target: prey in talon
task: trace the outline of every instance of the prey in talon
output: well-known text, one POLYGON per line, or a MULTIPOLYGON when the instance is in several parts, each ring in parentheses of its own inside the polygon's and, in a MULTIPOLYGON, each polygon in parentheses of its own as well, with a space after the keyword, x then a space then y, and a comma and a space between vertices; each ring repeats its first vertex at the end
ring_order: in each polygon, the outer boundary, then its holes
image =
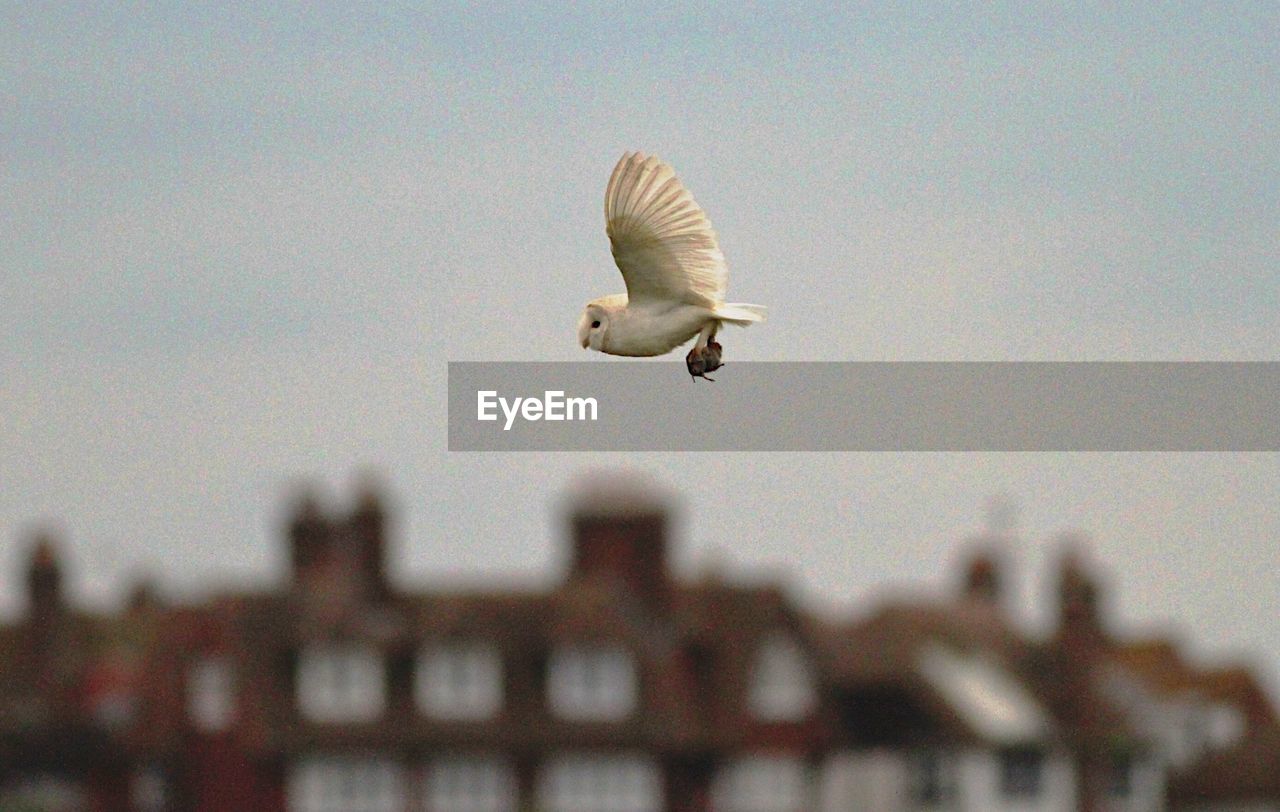
POLYGON ((597 298, 587 303, 578 325, 578 339, 581 347, 619 356, 645 357, 663 355, 696 337, 697 341, 685 359, 690 376, 703 378, 722 366, 722 346, 713 339, 722 324, 744 326, 765 320, 766 308, 760 305, 724 302, 729 271, 710 221, 668 164, 653 156, 627 152, 617 164, 608 183, 605 200, 606 228, 613 256, 625 282, 626 292, 597 298))
POLYGON ((686 357, 686 362, 688 370, 693 379, 702 378, 708 381, 715 382, 706 373, 712 372, 725 365, 721 362, 722 350, 722 345, 712 340, 704 347, 695 346, 686 357))

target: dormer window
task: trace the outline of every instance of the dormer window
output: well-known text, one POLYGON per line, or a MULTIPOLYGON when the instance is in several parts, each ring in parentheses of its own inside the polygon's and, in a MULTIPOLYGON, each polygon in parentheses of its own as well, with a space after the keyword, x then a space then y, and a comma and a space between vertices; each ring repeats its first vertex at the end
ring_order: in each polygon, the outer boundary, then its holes
POLYGON ((234 713, 234 693, 231 663, 226 656, 208 656, 196 661, 190 668, 187 675, 187 713, 195 727, 202 732, 211 733, 225 730, 231 723, 234 713))
POLYGON ((419 708, 428 715, 439 719, 477 720, 490 718, 499 711, 502 703, 502 667, 500 653, 493 645, 479 642, 452 642, 432 645, 422 651, 418 658, 415 681, 415 696, 419 708))
POLYGON ((315 722, 371 722, 381 717, 385 704, 385 690, 383 664, 380 654, 372 647, 359 644, 333 644, 313 644, 302 651, 298 664, 297 685, 299 709, 306 718, 315 722))
POLYGON ((778 633, 766 638, 758 649, 752 673, 749 700, 752 712, 760 719, 771 721, 795 721, 806 717, 812 710, 816 701, 816 692, 812 670, 804 653, 792 636, 778 633))
POLYGON ((607 721, 625 718, 633 712, 637 703, 637 675, 633 656, 620 645, 571 645, 554 650, 548 665, 548 698, 552 711, 561 718, 586 721, 607 721))

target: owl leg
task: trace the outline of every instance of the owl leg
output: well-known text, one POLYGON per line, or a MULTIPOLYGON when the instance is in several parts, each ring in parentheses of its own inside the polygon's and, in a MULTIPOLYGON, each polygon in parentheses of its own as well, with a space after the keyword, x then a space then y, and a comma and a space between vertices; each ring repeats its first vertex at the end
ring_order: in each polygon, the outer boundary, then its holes
POLYGON ((717 322, 710 322, 702 328, 697 337, 695 344, 694 349, 700 352, 706 347, 709 341, 714 338, 717 322))
POLYGON ((692 378, 701 377, 709 381, 715 381, 705 375, 723 366, 721 359, 722 346, 713 340, 720 322, 712 322, 702 329, 695 344, 686 357, 687 368, 692 378))
POLYGON ((706 347, 704 351, 704 357, 707 362, 707 371, 711 372, 724 365, 721 361, 722 351, 721 345, 714 340, 720 324, 719 320, 711 323, 706 347))

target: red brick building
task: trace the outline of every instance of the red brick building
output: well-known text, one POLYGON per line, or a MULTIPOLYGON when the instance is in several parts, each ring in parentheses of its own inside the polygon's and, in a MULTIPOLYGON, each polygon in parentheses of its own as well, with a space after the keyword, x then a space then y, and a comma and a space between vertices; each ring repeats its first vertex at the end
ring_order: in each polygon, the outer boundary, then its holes
POLYGON ((142 589, 121 614, 103 618, 77 612, 63 597, 57 552, 48 538, 34 545, 27 572, 28 610, 17 623, 0 627, 0 810, 392 810, 641 812, 651 810, 1131 810, 1203 805, 1225 794, 1221 755, 1250 742, 1275 741, 1274 709, 1246 670, 1200 673, 1157 645, 1118 643, 1106 632, 1099 585, 1075 557, 1060 569, 1061 624, 1052 639, 1030 641, 1013 626, 1004 611, 998 547, 980 542, 953 601, 886 603, 857 623, 833 624, 805 616, 778 586, 676 580, 668 567, 667 505, 660 498, 632 491, 589 493, 567 516, 571 564, 556 588, 537 592, 406 593, 387 579, 385 511, 375 494, 363 494, 350 510, 332 514, 311 500, 298 505, 284 532, 290 563, 288 582, 272 590, 228 594, 191 606, 162 606, 142 589), (1187 719, 1205 723, 1203 736, 1185 737, 1187 719))

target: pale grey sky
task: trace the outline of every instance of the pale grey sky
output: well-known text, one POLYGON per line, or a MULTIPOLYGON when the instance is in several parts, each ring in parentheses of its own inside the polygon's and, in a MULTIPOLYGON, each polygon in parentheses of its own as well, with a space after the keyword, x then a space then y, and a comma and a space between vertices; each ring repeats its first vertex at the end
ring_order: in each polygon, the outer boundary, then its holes
MULTIPOLYGON (((158 6, 121 12, 112 4, 0 11, 0 515, 0 611, 16 611, 26 530, 50 520, 64 531, 77 596, 109 604, 143 571, 174 595, 281 575, 278 523, 292 483, 311 479, 340 501, 359 469, 378 469, 398 502, 394 570, 402 583, 554 577, 565 551, 553 505, 583 469, 633 466, 687 496, 676 563, 687 574, 713 560, 732 572, 778 571, 814 607, 855 611, 902 585, 942 589, 988 495, 1007 491, 1022 505, 1019 583, 1028 620, 1039 620, 1052 535, 1071 528, 1091 534, 1093 555, 1111 575, 1121 627, 1136 632, 1173 629, 1203 658, 1252 658, 1279 687, 1280 458, 1270 454, 452 455, 445 451, 445 367, 447 360, 586 360, 573 335, 582 302, 620 288, 602 229, 603 185, 621 152, 638 148, 670 159, 711 217, 731 266, 731 297, 771 306, 768 324, 725 336, 728 360, 1273 360, 1280 327, 1280 10, 1263 2, 1165 8, 1010 4, 939 11, 936 3, 841 11, 768 5, 695 13, 680 5, 633 19, 612 6, 499 8, 478 19, 462 5, 435 11, 299 7, 283 11, 158 6)), ((672 386, 688 386, 673 355, 672 386)))

